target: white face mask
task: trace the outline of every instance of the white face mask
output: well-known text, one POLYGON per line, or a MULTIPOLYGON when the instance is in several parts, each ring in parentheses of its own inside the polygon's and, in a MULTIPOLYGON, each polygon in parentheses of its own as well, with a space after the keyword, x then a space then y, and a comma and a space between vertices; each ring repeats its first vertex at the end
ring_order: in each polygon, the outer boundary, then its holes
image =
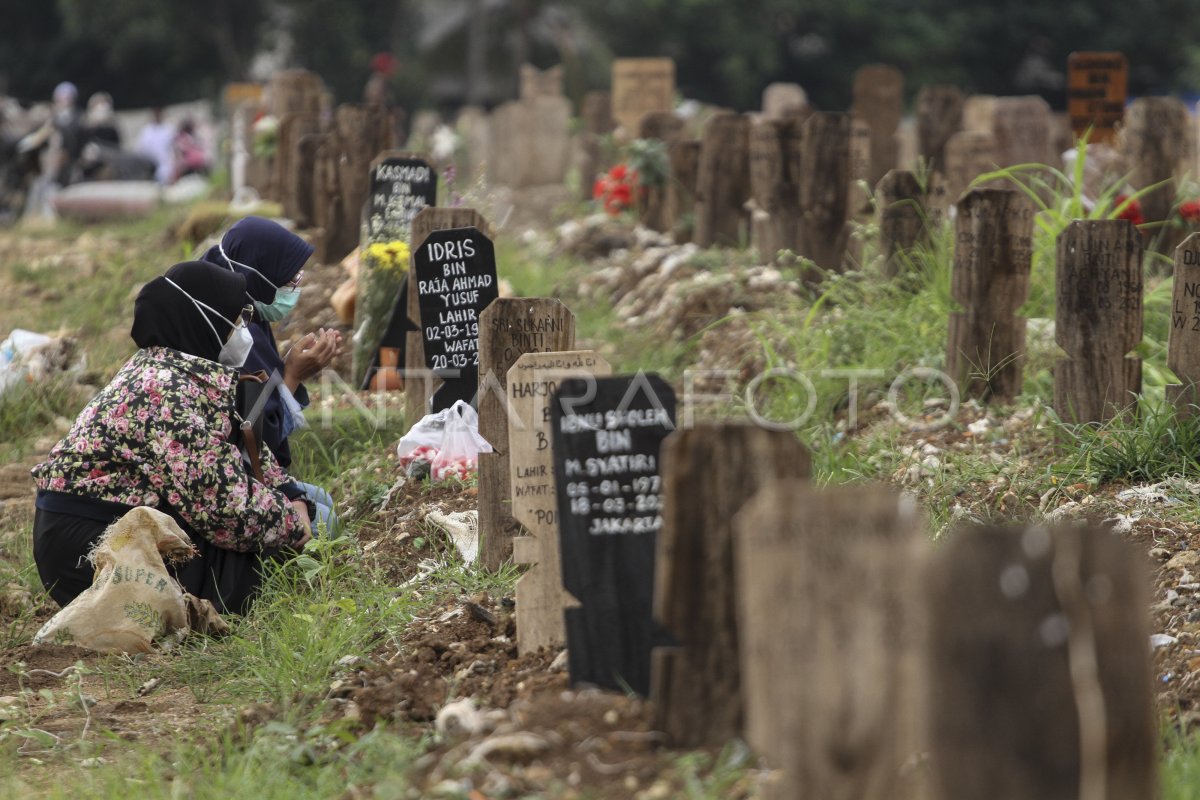
POLYGON ((240 368, 245 364, 253 344, 253 338, 248 328, 244 325, 238 325, 232 335, 223 345, 218 358, 218 362, 227 367, 240 368))
POLYGON ((217 362, 228 367, 239 368, 244 365, 253 344, 253 339, 248 329, 243 324, 230 321, 215 309, 202 302, 197 300, 171 279, 164 276, 164 280, 181 292, 195 305, 221 346, 217 362), (206 309, 228 323, 233 329, 232 335, 226 340, 222 340, 211 320, 202 312, 206 309))

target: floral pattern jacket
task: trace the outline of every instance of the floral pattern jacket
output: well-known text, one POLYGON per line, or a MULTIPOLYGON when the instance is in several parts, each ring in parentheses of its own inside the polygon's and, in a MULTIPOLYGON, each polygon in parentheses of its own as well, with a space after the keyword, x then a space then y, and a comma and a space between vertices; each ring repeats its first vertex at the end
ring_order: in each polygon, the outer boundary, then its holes
POLYGON ((277 547, 297 541, 305 530, 298 514, 279 487, 291 481, 265 447, 259 452, 266 486, 248 474, 240 450, 240 423, 235 410, 236 369, 166 348, 155 347, 139 350, 80 414, 68 434, 53 448, 48 459, 31 470, 38 488, 106 501, 160 508, 168 504, 191 528, 219 548, 247 552, 277 547))

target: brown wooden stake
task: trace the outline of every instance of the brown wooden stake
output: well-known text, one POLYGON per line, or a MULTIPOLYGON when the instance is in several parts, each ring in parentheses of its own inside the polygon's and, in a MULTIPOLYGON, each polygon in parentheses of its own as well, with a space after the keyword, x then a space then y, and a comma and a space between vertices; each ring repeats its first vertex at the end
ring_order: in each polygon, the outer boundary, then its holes
POLYGON ((748 220, 744 205, 749 196, 749 120, 741 115, 730 112, 720 112, 711 118, 705 128, 701 144, 695 196, 695 220, 694 241, 699 247, 740 244, 748 233, 748 220))
POLYGON ((1175 251, 1173 279, 1173 300, 1168 350, 1168 365, 1182 383, 1166 385, 1166 397, 1174 406, 1180 418, 1193 417, 1200 409, 1200 318, 1200 233, 1192 233, 1175 251))
POLYGON ((317 262, 325 264, 336 261, 330 257, 329 232, 337 226, 341 217, 341 203, 337 187, 337 144, 334 136, 330 132, 317 135, 313 175, 312 195, 313 221, 318 230, 318 235, 314 238, 315 250, 314 257, 317 262))
POLYGON ((951 202, 956 202, 978 176, 997 169, 995 137, 991 133, 975 131, 962 131, 952 135, 947 142, 945 149, 945 167, 946 189, 951 202))
POLYGON ((276 150, 272 168, 273 175, 272 182, 276 188, 284 216, 296 222, 301 204, 299 189, 301 180, 302 162, 300 151, 300 142, 303 137, 320 132, 320 118, 318 114, 302 113, 289 113, 279 120, 277 132, 276 150))
POLYGON ((333 189, 337 200, 325 206, 330 215, 324 222, 324 254, 326 262, 339 261, 359 244, 363 208, 368 196, 370 165, 377 154, 390 146, 392 136, 391 119, 382 106, 360 105, 340 105, 335 112, 325 159, 324 176, 325 190, 333 189))
POLYGON ((581 200, 586 202, 593 199, 594 182, 605 168, 603 161, 603 137, 611 133, 615 126, 611 111, 611 95, 607 92, 589 92, 584 98, 581 109, 582 131, 580 136, 581 156, 581 200))
POLYGON ((555 647, 565 644, 564 611, 573 601, 563 586, 549 409, 550 399, 562 379, 611 375, 611 366, 592 350, 553 353, 526 353, 509 369, 506 386, 512 415, 509 419, 508 456, 513 516, 529 534, 512 539, 514 563, 531 566, 516 582, 516 623, 518 651, 523 655, 543 647, 555 647))
POLYGON ((801 162, 805 165, 800 175, 801 240, 804 255, 826 270, 838 271, 842 269, 849 237, 847 222, 857 211, 851 195, 851 186, 857 174, 855 170, 862 168, 861 159, 854 156, 855 149, 852 143, 854 121, 848 113, 816 112, 803 123, 801 162))
POLYGON ((509 370, 522 354, 572 350, 575 342, 575 316, 561 301, 551 298, 501 298, 492 302, 481 314, 479 337, 479 390, 478 405, 480 433, 493 447, 494 453, 480 455, 478 465, 480 561, 488 569, 497 570, 512 557, 512 539, 519 534, 519 525, 512 515, 512 496, 509 469, 508 438, 510 418, 506 383, 509 370))
POLYGON ((920 757, 922 624, 916 599, 923 572, 926 541, 916 506, 884 488, 851 485, 821 491, 799 481, 780 481, 760 491, 736 518, 734 547, 738 593, 738 633, 747 742, 783 774, 765 796, 770 800, 905 800, 920 797, 919 774, 904 765, 920 757))
POLYGON ((751 242, 762 260, 773 261, 780 250, 799 251, 799 194, 798 173, 794 167, 799 158, 799 139, 800 121, 795 117, 776 119, 761 118, 753 121, 750 132, 750 180, 752 197, 751 220, 751 242))
POLYGON ((743 711, 736 603, 739 590, 733 567, 734 517, 748 498, 772 480, 810 477, 810 455, 794 434, 735 424, 706 425, 677 432, 664 442, 662 455, 663 493, 663 526, 659 534, 656 559, 654 616, 678 641, 681 647, 656 649, 652 656, 652 695, 657 729, 666 732, 675 747, 720 746, 742 734, 743 711))
MULTIPOLYGON (((671 228, 668 213, 668 180, 660 186, 645 185, 637 202, 639 220, 645 227, 662 232, 668 232, 671 228)), ((684 120, 671 112, 653 112, 642 116, 639 138, 660 141, 668 148, 672 142, 683 136, 684 120)))
POLYGON ((294 185, 291 190, 294 204, 294 220, 298 228, 306 228, 316 225, 316 215, 314 201, 314 188, 316 177, 318 150, 325 135, 318 133, 310 133, 300 137, 297 149, 297 164, 294 185))
POLYGON ((927 239, 926 230, 925 193, 915 174, 905 170, 890 170, 878 183, 875 194, 877 208, 876 217, 879 233, 879 248, 883 274, 888 277, 893 277, 910 271, 911 263, 907 255, 920 241, 927 239))
POLYGON ((1182 101, 1171 97, 1143 97, 1132 102, 1126 110, 1123 137, 1125 158, 1131 171, 1130 181, 1135 189, 1142 189, 1162 183, 1164 184, 1138 198, 1146 222, 1162 221, 1169 218, 1177 191, 1176 181, 1192 168, 1194 163, 1195 134, 1190 114, 1182 101))
POLYGON ((918 139, 918 154, 935 169, 945 171, 945 148, 949 138, 962 129, 964 96, 956 86, 925 86, 917 94, 916 108, 918 139))
MULTIPOLYGON (((429 401, 440 382, 430 375, 429 380, 422 380, 420 376, 427 374, 424 346, 420 320, 419 293, 410 287, 407 298, 408 304, 409 331, 406 337, 405 366, 405 394, 406 422, 411 426, 429 412, 430 406, 429 401)), ((410 277, 412 273, 412 259, 430 233, 434 231, 468 227, 474 227, 490 238, 491 230, 488 221, 476 209, 461 207, 428 207, 418 212, 412 223, 410 245, 410 277)))
POLYGON ((870 167, 865 178, 872 187, 890 170, 896 168, 898 161, 898 149, 896 134, 903 112, 904 77, 902 72, 894 66, 881 64, 869 64, 859 69, 854 75, 852 113, 867 123, 870 129, 870 167))
POLYGON ((1055 166, 1059 163, 1059 154, 1054 151, 1053 123, 1049 106, 1041 96, 996 97, 993 110, 993 126, 992 131, 996 141, 996 161, 1002 167, 1031 163, 1055 166))
POLYGON ((1032 229, 1036 210, 1032 199, 1014 190, 980 189, 969 192, 958 202, 955 226, 955 247, 951 293, 965 311, 950 314, 946 369, 964 398, 1010 402, 1021 392, 1025 356, 1025 320, 1014 315, 1028 298, 1032 260, 1032 229))
POLYGON ((685 228, 685 218, 690 216, 695 206, 695 196, 701 146, 700 141, 690 140, 678 140, 667 145, 671 171, 668 187, 666 216, 670 230, 674 231, 676 242, 681 243, 692 240, 692 228, 685 228))
POLYGON ((1160 737, 1154 711, 1148 640, 1148 576, 1143 553, 1109 531, 1072 527, 1054 530, 1044 528, 963 530, 950 535, 930 566, 924 592, 929 615, 930 763, 937 799, 1009 798, 1029 800, 1156 798, 1157 743, 1160 737))
POLYGON ((1143 253, 1140 235, 1135 227, 1127 220, 1077 221, 1072 222, 1057 240, 1056 301, 1056 342, 1068 354, 1055 365, 1055 409, 1062 420, 1070 422, 1103 422, 1134 406, 1141 391, 1141 359, 1127 354, 1139 345, 1143 332, 1143 253))

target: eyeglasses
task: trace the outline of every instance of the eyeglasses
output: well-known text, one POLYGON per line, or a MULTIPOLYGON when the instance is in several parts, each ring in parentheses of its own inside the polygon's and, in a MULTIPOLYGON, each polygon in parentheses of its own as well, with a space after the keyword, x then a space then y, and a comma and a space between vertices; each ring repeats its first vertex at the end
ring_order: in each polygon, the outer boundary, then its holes
POLYGON ((299 286, 304 276, 304 271, 302 270, 297 273, 293 279, 286 284, 287 288, 288 287, 294 288, 299 286))

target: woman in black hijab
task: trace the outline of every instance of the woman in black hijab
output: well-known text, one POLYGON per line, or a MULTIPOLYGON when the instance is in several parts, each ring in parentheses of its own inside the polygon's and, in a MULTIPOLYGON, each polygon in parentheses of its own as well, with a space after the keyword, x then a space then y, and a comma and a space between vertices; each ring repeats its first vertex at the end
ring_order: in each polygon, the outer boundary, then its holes
MULTIPOLYGON (((279 352, 271 325, 282 320, 292 312, 302 290, 303 267, 314 252, 312 245, 277 223, 261 217, 249 216, 238 221, 224 235, 220 243, 210 248, 202 258, 208 262, 240 274, 246 281, 245 297, 254 303, 254 315, 249 325, 254 344, 242 372, 244 376, 259 376, 265 396, 256 391, 243 391, 240 406, 243 416, 251 420, 262 441, 285 470, 291 465, 290 434, 303 424, 303 410, 310 402, 304 382, 316 376, 341 353, 341 334, 331 329, 305 335, 283 357, 279 352)), ((315 504, 321 526, 331 530, 338 525, 332 498, 323 488, 307 483, 297 483, 315 504)), ((243 383, 243 389, 255 386, 251 383, 243 383)))
POLYGON ((268 453, 262 453, 261 479, 251 474, 242 452, 241 421, 234 406, 238 371, 251 345, 239 299, 246 285, 243 277, 198 261, 177 265, 145 285, 135 301, 132 337, 140 349, 80 414, 70 431, 33 472, 38 491, 34 533, 34 555, 43 583, 60 606, 68 603, 91 584, 93 569, 86 557, 107 526, 136 506, 151 506, 172 516, 189 535, 200 554, 175 571, 185 590, 212 603, 221 611, 245 612, 261 581, 259 566, 264 555, 284 546, 299 547, 310 538, 310 506, 268 453))

